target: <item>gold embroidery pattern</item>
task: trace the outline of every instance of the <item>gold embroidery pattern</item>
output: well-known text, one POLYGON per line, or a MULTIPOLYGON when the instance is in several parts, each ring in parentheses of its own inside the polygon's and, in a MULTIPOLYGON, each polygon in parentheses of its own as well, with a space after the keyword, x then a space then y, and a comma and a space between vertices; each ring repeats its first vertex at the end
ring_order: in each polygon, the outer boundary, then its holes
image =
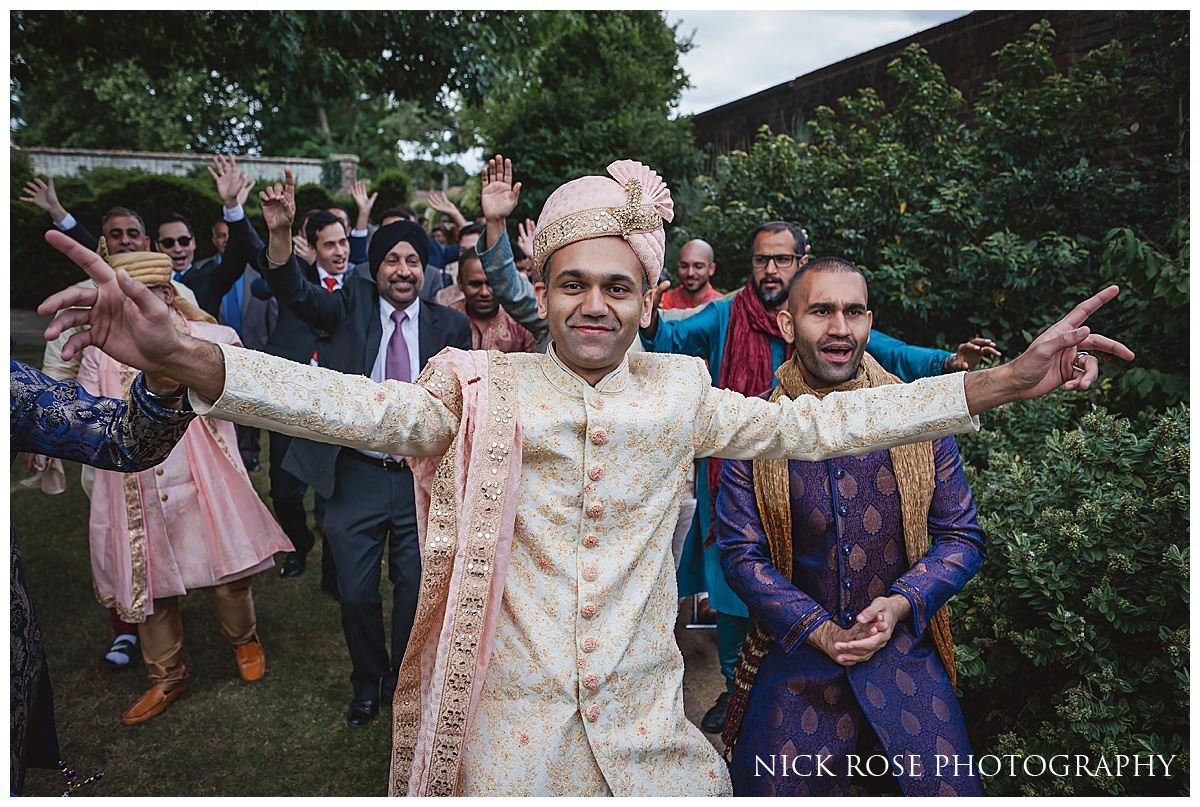
MULTIPOLYGON (((506 490, 516 426, 515 387, 511 365, 503 354, 490 350, 487 408, 472 428, 484 430, 484 454, 479 459, 480 476, 467 475, 473 490, 462 491, 463 501, 471 495, 471 507, 463 511, 471 520, 464 546, 459 547, 459 516, 456 484, 457 446, 446 453, 436 469, 432 485, 418 608, 408 652, 399 672, 394 707, 393 754, 390 793, 399 795, 408 792, 421 716, 421 651, 430 641, 430 634, 445 624, 436 615, 447 603, 452 578, 458 575, 458 595, 452 611, 451 644, 445 651, 447 660, 423 795, 456 795, 485 620, 485 607, 494 577, 496 550, 506 495, 516 495, 506 490), (456 549, 463 552, 455 569, 456 549)), ((463 398, 459 381, 443 371, 427 369, 419 381, 461 417, 463 398)))
POLYGON ((627 239, 631 234, 653 232, 663 227, 663 219, 654 206, 642 203, 642 188, 639 179, 630 179, 625 186, 627 197, 626 205, 619 207, 591 208, 575 212, 548 224, 534 236, 534 270, 540 273, 548 256, 561 247, 580 240, 609 235, 618 235, 627 239))
POLYGON ((484 428, 487 453, 483 478, 475 481, 479 489, 463 492, 472 496, 471 514, 474 528, 468 534, 465 574, 461 577, 452 630, 453 639, 448 654, 445 682, 434 739, 430 771, 424 796, 449 796, 457 794, 463 748, 468 728, 467 720, 484 628, 485 608, 495 570, 495 558, 505 499, 517 492, 507 490, 511 452, 516 430, 516 405, 511 367, 504 355, 494 351, 489 354, 488 409, 477 428, 484 428))
MULTIPOLYGON (((121 620, 132 623, 145 622, 148 591, 148 579, 147 536, 144 519, 143 501, 137 474, 124 474, 122 480, 126 509, 130 547, 132 599, 128 610, 116 598, 100 604, 116 608, 121 620)), ((125 399, 129 399, 129 393, 138 371, 130 366, 121 365, 120 372, 121 386, 125 399)))

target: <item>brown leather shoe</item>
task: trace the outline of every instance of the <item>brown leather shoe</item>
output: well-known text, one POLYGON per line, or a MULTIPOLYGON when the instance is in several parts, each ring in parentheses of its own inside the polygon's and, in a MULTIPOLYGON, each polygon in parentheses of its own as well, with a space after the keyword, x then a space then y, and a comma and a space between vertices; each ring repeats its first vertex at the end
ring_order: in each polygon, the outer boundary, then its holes
POLYGON ((164 691, 161 685, 154 685, 141 696, 122 716, 122 722, 126 725, 137 725, 146 722, 160 714, 175 700, 184 694, 188 689, 188 683, 184 681, 169 691, 164 691))
POLYGON ((240 676, 244 680, 248 682, 258 681, 264 677, 266 668, 265 655, 261 642, 256 638, 247 643, 233 647, 240 676))

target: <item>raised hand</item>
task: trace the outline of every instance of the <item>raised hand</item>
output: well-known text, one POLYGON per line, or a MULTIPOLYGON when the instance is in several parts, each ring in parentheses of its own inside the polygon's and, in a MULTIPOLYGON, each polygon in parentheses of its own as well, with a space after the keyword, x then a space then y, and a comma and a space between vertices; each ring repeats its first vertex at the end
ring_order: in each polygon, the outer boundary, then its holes
POLYGON ((306 236, 302 233, 296 233, 292 238, 292 250, 298 257, 310 264, 315 263, 315 250, 308 242, 306 236))
POLYGON ((489 221, 506 219, 516 207, 520 196, 521 182, 513 183, 512 161, 498 154, 486 163, 481 175, 482 186, 481 195, 481 203, 484 215, 489 221))
POLYGON ((60 222, 66 217, 67 212, 60 203, 55 190, 53 176, 46 181, 36 178, 26 183, 20 200, 33 204, 47 212, 55 222, 60 222))
POLYGON ((947 358, 943 368, 945 372, 954 372, 971 370, 985 358, 999 358, 1001 354, 996 348, 993 340, 981 337, 976 337, 959 345, 956 352, 947 358))
POLYGON ((265 220, 269 231, 287 231, 289 235, 295 216, 295 183, 291 170, 286 168, 284 184, 276 183, 267 186, 259 195, 265 220))
POLYGON ((378 191, 368 196, 366 182, 358 179, 351 188, 351 196, 356 206, 357 211, 356 220, 356 229, 362 230, 368 228, 370 213, 378 197, 378 191))
POLYGON ((226 208, 234 208, 244 203, 254 183, 245 172, 238 172, 235 157, 226 155, 213 155, 213 166, 207 167, 209 174, 213 177, 217 191, 226 208))
POLYGON ((533 243, 536 232, 536 222, 530 218, 526 218, 524 222, 519 222, 517 226, 517 244, 526 255, 532 258, 533 254, 533 243))

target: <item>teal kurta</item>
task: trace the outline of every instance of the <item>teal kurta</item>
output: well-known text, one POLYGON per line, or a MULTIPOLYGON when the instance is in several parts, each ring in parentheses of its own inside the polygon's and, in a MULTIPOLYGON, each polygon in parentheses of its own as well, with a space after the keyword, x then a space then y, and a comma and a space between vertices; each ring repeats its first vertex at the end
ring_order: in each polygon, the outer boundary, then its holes
MULTIPOLYGON (((713 511, 706 459, 696 462, 696 516, 683 548, 677 578, 680 597, 708 591, 710 606, 720 613, 743 617, 748 615, 747 608, 727 584, 721 570, 719 553, 714 541, 708 540, 713 511)), ((684 354, 705 359, 714 385, 718 385, 730 318, 733 296, 711 301, 690 317, 674 320, 660 318, 654 339, 641 338, 646 351, 684 354)), ((907 382, 918 378, 940 375, 949 351, 912 346, 876 330, 871 330, 867 350, 885 369, 907 382)), ((786 346, 782 339, 771 338, 772 373, 786 360, 786 346)))

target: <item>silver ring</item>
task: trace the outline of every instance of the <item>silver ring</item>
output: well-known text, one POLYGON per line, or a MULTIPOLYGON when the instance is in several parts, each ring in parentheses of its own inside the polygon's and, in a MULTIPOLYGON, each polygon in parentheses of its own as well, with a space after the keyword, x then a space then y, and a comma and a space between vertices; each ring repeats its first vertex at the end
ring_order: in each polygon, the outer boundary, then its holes
POLYGON ((1080 370, 1087 370, 1081 362, 1082 358, 1089 357, 1093 355, 1086 351, 1078 351, 1073 363, 1074 367, 1080 370))

